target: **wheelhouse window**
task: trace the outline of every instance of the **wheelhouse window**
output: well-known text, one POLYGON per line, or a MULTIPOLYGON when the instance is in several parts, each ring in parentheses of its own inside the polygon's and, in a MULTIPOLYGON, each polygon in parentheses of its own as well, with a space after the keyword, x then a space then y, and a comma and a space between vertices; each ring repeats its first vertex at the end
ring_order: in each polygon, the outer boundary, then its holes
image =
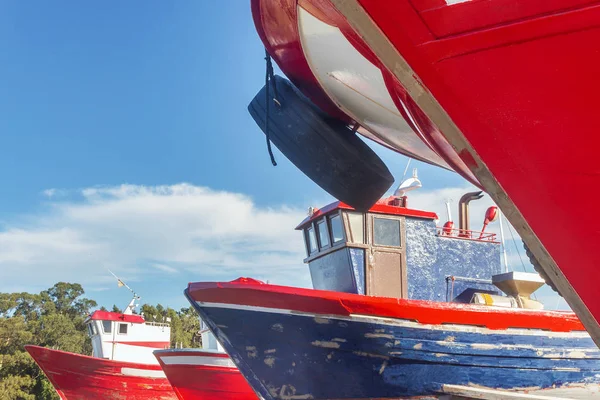
POLYGON ((88 324, 88 332, 90 336, 95 336, 97 333, 96 327, 94 322, 93 321, 89 323, 88 324))
POLYGON ((392 219, 373 217, 373 234, 374 244, 380 246, 400 247, 401 243, 400 238, 400 221, 392 219))
POLYGON ((337 214, 330 217, 329 220, 331 231, 333 243, 337 243, 344 240, 344 238, 343 227, 341 218, 339 214, 337 214))
POLYGON ((326 248, 330 246, 329 234, 327 225, 325 219, 321 219, 317 224, 317 228, 319 236, 319 241, 320 247, 321 249, 326 248))
POLYGON ((122 323, 120 324, 119 325, 119 329, 118 333, 121 334, 127 334, 128 329, 128 325, 123 323, 122 323))
POLYGON ((104 333, 107 334, 112 333, 112 322, 110 321, 102 321, 103 329, 104 333))
POLYGON ((348 220, 349 223, 351 236, 350 241, 353 243, 364 243, 364 216, 362 213, 354 212, 347 212, 348 220))
POLYGON ((316 236, 313 227, 311 226, 305 230, 305 240, 307 245, 307 249, 308 255, 312 254, 316 252, 318 248, 317 245, 316 236))

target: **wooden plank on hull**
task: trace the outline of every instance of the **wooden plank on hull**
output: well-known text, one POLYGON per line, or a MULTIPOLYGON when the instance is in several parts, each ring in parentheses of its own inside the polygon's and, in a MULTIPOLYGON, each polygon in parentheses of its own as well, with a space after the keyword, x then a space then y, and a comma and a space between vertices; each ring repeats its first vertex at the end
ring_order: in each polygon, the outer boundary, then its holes
POLYGON ((561 398, 549 396, 528 394, 503 391, 499 390, 479 388, 459 385, 443 385, 442 389, 442 393, 452 395, 451 399, 470 399, 493 400, 514 400, 518 399, 529 400, 570 400, 567 398, 561 397, 561 398))

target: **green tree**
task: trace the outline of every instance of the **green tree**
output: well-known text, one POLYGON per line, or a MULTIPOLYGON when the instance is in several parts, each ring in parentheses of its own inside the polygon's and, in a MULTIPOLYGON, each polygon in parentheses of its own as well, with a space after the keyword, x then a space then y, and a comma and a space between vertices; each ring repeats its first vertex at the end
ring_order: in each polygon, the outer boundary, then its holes
POLYGON ((58 396, 42 372, 24 349, 25 344, 34 344, 84 354, 91 354, 91 344, 85 332, 84 319, 95 306, 97 302, 83 297, 84 291, 80 284, 61 282, 38 294, 22 293, 0 293, 0 399, 58 399, 58 396))
MULTIPOLYGON (((80 284, 60 282, 52 287, 37 294, 25 293, 0 293, 0 399, 5 400, 57 400, 58 396, 51 384, 24 348, 27 343, 82 354, 90 355, 92 350, 84 322, 86 318, 97 305, 95 301, 84 297, 84 290, 80 284)), ((198 317, 192 308, 183 308, 179 311, 159 304, 155 305, 144 304, 140 310, 146 320, 150 322, 171 323, 171 346, 196 347, 201 346, 199 333, 200 325, 198 317)), ((113 306, 113 312, 122 312, 118 307, 113 306)), ((103 306, 101 310, 108 311, 103 306)))

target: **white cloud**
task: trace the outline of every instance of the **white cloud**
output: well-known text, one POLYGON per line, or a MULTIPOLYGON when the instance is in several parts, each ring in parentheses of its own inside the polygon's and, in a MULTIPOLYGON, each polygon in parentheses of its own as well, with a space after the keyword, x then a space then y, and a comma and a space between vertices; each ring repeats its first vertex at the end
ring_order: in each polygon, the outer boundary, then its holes
POLYGON ((248 197, 244 195, 185 184, 151 187, 132 185, 87 188, 57 200, 50 198, 50 206, 47 215, 22 218, 25 222, 6 224, 7 228, 0 232, 0 289, 10 291, 10 284, 27 280, 32 287, 48 286, 59 280, 75 281, 85 284, 101 285, 112 280, 105 269, 110 268, 130 279, 139 279, 143 272, 153 268, 156 273, 174 274, 178 271, 193 272, 199 280, 232 279, 242 275, 263 277, 281 284, 310 285, 306 267, 301 263, 304 255, 301 235, 292 228, 305 217, 305 212, 294 208, 284 207, 271 208, 259 207, 248 197))
POLYGON ((164 264, 155 263, 151 265, 158 270, 169 273, 177 273, 178 271, 177 269, 164 264))
MULTIPOLYGON (((79 282, 92 291, 114 286, 114 279, 106 272, 109 267, 127 281, 147 279, 150 272, 154 279, 172 279, 182 272, 191 273, 196 280, 230 280, 244 275, 278 284, 311 287, 308 269, 301 261, 305 257, 301 234, 293 229, 306 215, 305 210, 283 206, 272 208, 258 206, 246 195, 185 184, 160 186, 126 185, 88 188, 72 193, 54 190, 47 200, 50 207, 45 215, 21 216, 21 222, 7 223, 0 233, 0 291, 13 291, 15 283, 23 287, 25 282, 34 290, 47 288, 59 280, 79 282)), ((445 199, 451 199, 452 218, 458 224, 458 202, 463 193, 476 189, 466 186, 433 190, 421 189, 408 194, 409 207, 436 212, 442 225, 446 220, 445 199)), ((488 195, 472 203, 470 207, 471 229, 480 231, 486 208, 494 204, 488 195)), ((509 266, 517 270, 522 268, 513 242, 508 240, 509 266)), ((516 235, 517 245, 528 270, 533 270, 516 235)), ((551 293, 543 293, 551 308, 557 300, 551 293)), ((488 227, 489 232, 499 233, 499 225, 497 221, 488 227)), ((505 235, 510 237, 505 224, 505 235)))

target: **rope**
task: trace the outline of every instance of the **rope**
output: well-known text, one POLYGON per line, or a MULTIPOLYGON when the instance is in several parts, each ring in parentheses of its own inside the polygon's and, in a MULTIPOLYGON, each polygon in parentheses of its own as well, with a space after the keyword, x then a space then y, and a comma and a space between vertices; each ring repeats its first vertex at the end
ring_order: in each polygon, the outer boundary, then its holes
POLYGON ((270 82, 272 82, 274 95, 272 100, 281 108, 281 104, 277 98, 279 97, 277 91, 276 82, 274 78, 274 74, 272 65, 271 56, 265 48, 266 71, 265 80, 265 91, 266 99, 265 97, 266 107, 265 130, 267 148, 271 162, 273 166, 278 166, 274 156, 271 145, 269 125, 269 121, 270 107, 269 107, 271 98, 270 95, 270 82))
MULTIPOLYGON (((514 237, 510 223, 507 224, 510 235, 518 255, 521 262, 522 266, 524 272, 527 272, 525 265, 522 258, 518 247, 514 237)), ((537 297, 535 293, 532 293, 532 297, 537 301, 537 297)))
POLYGON ((526 268, 520 253, 519 249, 517 245, 513 234, 512 229, 510 224, 507 224, 509 231, 512 240, 518 255, 521 262, 522 268, 524 272, 527 272, 526 268))

